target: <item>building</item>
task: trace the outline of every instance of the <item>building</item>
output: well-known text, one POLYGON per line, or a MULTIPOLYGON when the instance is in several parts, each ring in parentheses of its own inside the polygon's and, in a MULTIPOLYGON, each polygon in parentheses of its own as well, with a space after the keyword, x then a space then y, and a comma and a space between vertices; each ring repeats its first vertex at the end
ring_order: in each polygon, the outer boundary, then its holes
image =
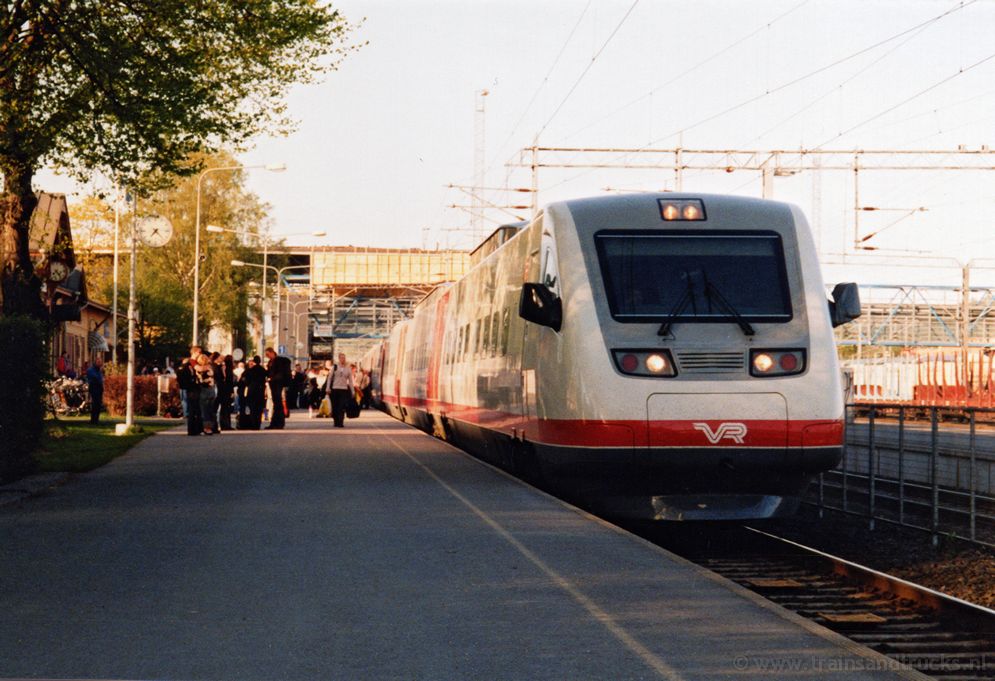
POLYGON ((104 357, 112 342, 110 325, 111 311, 108 307, 88 298, 85 274, 78 266, 73 246, 71 227, 65 195, 40 192, 38 196, 38 203, 32 215, 29 231, 29 250, 35 273, 42 281, 42 297, 54 323, 50 347, 51 372, 56 373, 58 358, 65 356, 69 366, 77 373, 98 356, 104 357))

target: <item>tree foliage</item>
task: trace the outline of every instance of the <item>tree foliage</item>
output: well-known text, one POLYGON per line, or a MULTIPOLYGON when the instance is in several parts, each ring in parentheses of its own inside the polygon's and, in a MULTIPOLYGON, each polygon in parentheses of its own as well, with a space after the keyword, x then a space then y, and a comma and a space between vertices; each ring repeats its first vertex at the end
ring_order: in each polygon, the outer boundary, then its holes
MULTIPOLYGON (((250 245, 256 242, 254 235, 265 231, 268 226, 266 206, 244 188, 244 171, 209 173, 201 183, 200 294, 199 300, 202 328, 218 326, 237 335, 246 329, 249 283, 259 274, 256 268, 234 268, 231 260, 252 260, 250 245), (213 233, 206 230, 207 225, 215 225, 231 231, 213 233)), ((176 186, 156 192, 148 199, 139 199, 137 214, 159 214, 169 219, 173 226, 173 237, 166 246, 156 249, 142 249, 138 263, 139 278, 138 301, 142 316, 142 351, 145 356, 160 354, 167 348, 173 353, 189 344, 192 325, 193 280, 197 194, 197 177, 180 179, 176 186)), ((217 154, 207 157, 190 159, 196 166, 227 167, 237 165, 231 155, 217 154)))
MULTIPOLYGON (((139 246, 137 267, 138 355, 145 360, 160 362, 166 357, 177 357, 189 344, 192 325, 193 274, 197 195, 197 177, 176 178, 176 185, 139 198, 121 215, 119 303, 123 312, 127 305, 129 259, 128 237, 134 215, 162 215, 173 225, 173 238, 162 248, 139 246)), ((245 189, 245 171, 208 173, 201 184, 201 252, 200 309, 203 329, 214 325, 239 337, 246 332, 249 292, 261 278, 259 268, 233 268, 232 259, 252 260, 259 233, 265 233, 269 225, 266 205, 245 189), (206 230, 207 225, 217 225, 228 231, 213 233, 206 230)), ((70 206, 75 248, 87 274, 89 296, 107 304, 112 298, 112 261, 110 257, 93 258, 92 250, 113 248, 113 210, 99 197, 88 197, 70 206)), ((189 158, 190 165, 211 168, 236 166, 237 162, 229 153, 189 158)))
POLYGON ((104 291, 109 291, 113 281, 112 259, 97 257, 96 252, 114 249, 114 210, 103 197, 92 195, 84 197, 80 202, 70 204, 69 209, 74 251, 77 263, 86 274, 87 292, 89 297, 103 303, 110 301, 110 297, 102 295, 104 291))
POLYGON ((200 168, 188 159, 226 147, 238 147, 263 131, 287 131, 291 126, 282 100, 292 85, 311 82, 336 65, 356 46, 346 43, 352 27, 337 11, 315 0, 211 0, 10 0, 0 18, 0 174, 5 179, 0 201, 0 259, 3 265, 3 310, 36 312, 37 286, 28 262, 27 227, 34 201, 32 176, 44 163, 59 166, 82 178, 96 169, 134 186, 142 177, 166 182, 177 174, 191 174, 200 168))

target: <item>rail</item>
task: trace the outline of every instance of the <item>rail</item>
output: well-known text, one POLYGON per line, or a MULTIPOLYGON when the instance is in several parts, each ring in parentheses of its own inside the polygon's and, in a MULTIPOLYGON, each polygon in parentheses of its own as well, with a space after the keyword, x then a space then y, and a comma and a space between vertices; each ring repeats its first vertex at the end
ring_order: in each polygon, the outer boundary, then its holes
POLYGON ((843 457, 837 469, 821 474, 806 500, 820 509, 830 509, 867 518, 870 530, 880 521, 930 532, 935 546, 942 534, 995 548, 995 429, 989 425, 995 418, 995 409, 975 407, 915 406, 899 403, 861 402, 847 405, 847 434, 843 457))
POLYGON ((913 669, 929 677, 963 681, 992 680, 995 664, 990 651, 995 650, 995 611, 953 597, 772 534, 747 526, 723 526, 679 528, 645 524, 626 528, 660 546, 722 576, 799 615, 892 659, 897 670, 913 669))

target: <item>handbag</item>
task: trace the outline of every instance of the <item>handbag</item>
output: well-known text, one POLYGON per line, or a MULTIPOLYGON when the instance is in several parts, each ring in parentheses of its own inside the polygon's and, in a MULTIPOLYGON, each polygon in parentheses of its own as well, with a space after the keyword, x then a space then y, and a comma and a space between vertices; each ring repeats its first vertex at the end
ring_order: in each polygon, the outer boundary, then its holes
POLYGON ((329 397, 325 396, 321 401, 319 409, 317 415, 319 417, 331 417, 331 401, 329 397))

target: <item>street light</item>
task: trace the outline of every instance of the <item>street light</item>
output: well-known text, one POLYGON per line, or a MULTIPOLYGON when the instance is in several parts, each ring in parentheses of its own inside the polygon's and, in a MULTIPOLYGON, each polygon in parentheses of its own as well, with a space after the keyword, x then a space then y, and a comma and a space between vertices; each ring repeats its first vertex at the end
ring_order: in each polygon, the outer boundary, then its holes
POLYGON ((268 265, 264 265, 233 259, 230 264, 235 267, 255 267, 264 269, 264 278, 266 269, 276 272, 277 278, 277 288, 276 297, 277 305, 275 314, 277 323, 276 327, 275 346, 279 347, 280 341, 280 283, 284 272, 288 270, 297 269, 310 269, 311 265, 295 265, 278 268, 268 265))
POLYGON ((281 172, 287 169, 284 163, 268 164, 247 166, 241 165, 226 166, 206 169, 200 173, 197 180, 195 230, 194 294, 193 299, 193 324, 191 345, 197 345, 199 334, 199 291, 200 249, 201 199, 202 182, 206 175, 213 172, 255 169, 264 169, 271 172, 281 172))
MULTIPOLYGON (((300 316, 307 316, 311 309, 312 299, 298 301, 291 303, 288 295, 288 309, 290 312, 292 327, 292 332, 287 339, 293 338, 295 342, 295 351, 294 356, 296 361, 300 359, 296 351, 301 345, 299 336, 300 326, 300 316), (306 305, 307 307, 304 313, 299 313, 297 310, 300 305, 306 305)), ((310 359, 310 354, 308 351, 308 359, 310 359)), ((309 343, 307 348, 310 350, 309 343)))
MULTIPOLYGON (((264 234, 261 232, 254 232, 244 231, 227 227, 220 227, 217 225, 207 225, 206 230, 215 234, 220 234, 223 232, 228 232, 232 234, 251 234, 263 242, 263 268, 270 267, 266 263, 269 253, 269 234, 264 234)), ((263 273, 263 288, 262 295, 259 300, 259 307, 260 311, 259 318, 262 319, 265 313, 266 295, 266 271, 264 268, 263 273)), ((304 236, 309 235, 319 237, 323 237, 329 235, 322 229, 311 232, 297 232, 293 234, 284 234, 281 236, 304 236)), ((261 349, 263 343, 262 332, 260 328, 259 337, 259 344, 261 349)), ((233 266, 236 261, 232 260, 233 266)))

